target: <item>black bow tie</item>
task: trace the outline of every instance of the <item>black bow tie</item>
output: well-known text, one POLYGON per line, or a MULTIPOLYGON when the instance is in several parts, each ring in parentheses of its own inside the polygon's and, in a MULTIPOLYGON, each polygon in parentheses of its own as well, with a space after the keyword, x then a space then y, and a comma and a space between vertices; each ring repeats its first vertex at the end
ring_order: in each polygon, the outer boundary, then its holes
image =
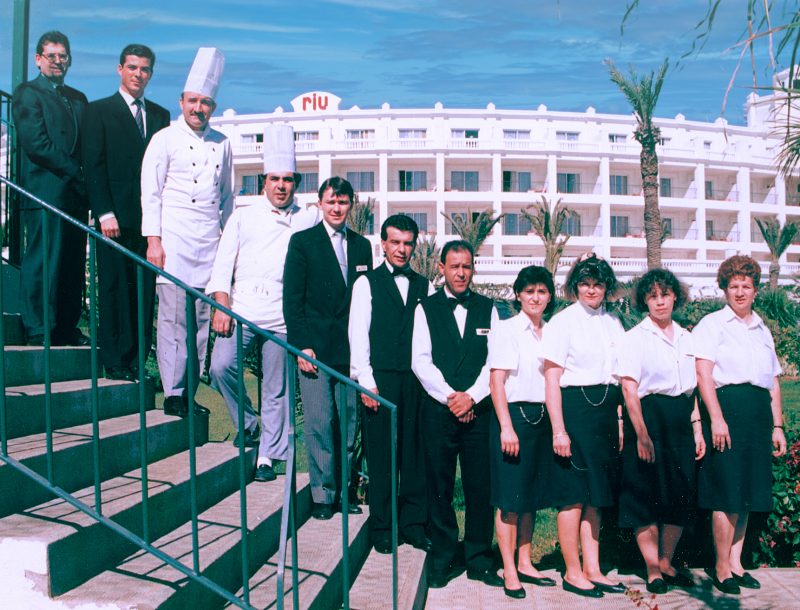
POLYGON ((400 276, 404 276, 410 279, 415 273, 410 266, 407 266, 402 268, 393 267, 392 274, 393 277, 400 276))
POLYGON ((466 309, 470 308, 469 307, 469 303, 471 294, 472 293, 468 291, 456 297, 448 297, 448 302, 452 310, 455 310, 458 305, 460 305, 466 309))

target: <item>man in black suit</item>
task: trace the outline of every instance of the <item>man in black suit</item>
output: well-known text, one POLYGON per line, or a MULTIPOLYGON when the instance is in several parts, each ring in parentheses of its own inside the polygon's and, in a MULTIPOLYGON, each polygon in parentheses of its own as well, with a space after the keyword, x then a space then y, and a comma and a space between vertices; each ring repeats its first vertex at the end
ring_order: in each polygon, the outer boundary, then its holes
MULTIPOLYGON (((411 217, 399 214, 386 218, 381 229, 381 242, 386 262, 354 282, 349 324, 351 359, 351 376, 362 386, 397 405, 397 464, 399 472, 398 500, 398 528, 401 540, 427 552, 432 545, 425 532, 427 521, 427 495, 419 418, 420 385, 411 369, 411 347, 415 306, 432 290, 428 280, 411 269, 410 263, 418 235, 418 227, 411 217)), ((362 395, 365 445, 369 477, 370 534, 376 552, 392 553, 391 534, 391 443, 389 411, 367 395, 362 395)))
MULTIPOLYGON (((325 363, 344 375, 349 376, 350 353, 347 334, 350 304, 351 288, 358 276, 372 269, 371 245, 368 240, 345 226, 354 195, 351 183, 339 177, 333 177, 324 181, 319 189, 319 205, 323 220, 314 227, 294 234, 290 240, 284 273, 283 311, 287 327, 288 342, 312 357, 325 363)), ((341 488, 341 463, 339 418, 345 417, 347 424, 347 453, 349 474, 357 421, 356 393, 347 387, 347 404, 338 404, 340 383, 304 359, 298 357, 299 381, 303 401, 305 434, 313 506, 312 517, 326 520, 332 517, 336 502, 349 490, 341 488)), ((351 504, 348 511, 357 515, 362 510, 355 504, 351 504)))
MULTIPOLYGON (((80 221, 86 222, 85 188, 80 161, 80 135, 81 119, 88 100, 83 93, 64 84, 64 79, 71 64, 69 40, 62 32, 50 31, 41 36, 36 47, 35 61, 40 73, 38 77, 17 87, 12 98, 12 112, 21 158, 20 184, 35 195, 80 221)), ((44 226, 41 207, 24 198, 20 207, 26 232, 27 245, 21 264, 21 294, 24 323, 28 344, 42 345, 45 333, 44 288, 44 258, 48 261, 48 290, 47 301, 52 344, 73 345, 86 345, 88 340, 77 328, 81 313, 83 289, 85 282, 85 232, 50 214, 47 223, 47 253, 44 248, 44 226)))
MULTIPOLYGON (((89 202, 99 229, 104 235, 142 257, 146 256, 147 243, 141 234, 141 168, 144 151, 152 135, 169 124, 170 119, 168 110, 144 98, 144 91, 153 73, 155 55, 149 47, 131 43, 122 50, 117 70, 120 76, 120 88, 114 95, 91 103, 84 117, 82 137, 82 156, 89 202)), ((101 360, 108 378, 133 380, 138 367, 137 292, 137 265, 111 248, 100 243, 97 248, 99 304, 99 341, 101 360)), ((154 294, 154 276, 146 271, 144 281, 145 358, 151 346, 154 294)))
POLYGON ((474 270, 474 253, 471 245, 462 239, 446 243, 442 250, 439 268, 445 280, 443 289, 424 299, 416 309, 412 347, 412 368, 424 390, 420 417, 425 450, 428 479, 431 539, 433 544, 428 583, 431 588, 442 588, 466 566, 468 579, 481 581, 491 586, 503 586, 503 581, 492 568, 493 513, 489 494, 489 425, 494 412, 489 394, 488 333, 499 318, 491 300, 470 290, 474 270), (459 555, 458 544, 459 529, 452 503, 456 473, 456 459, 460 462, 466 512, 464 544, 465 561, 459 555))

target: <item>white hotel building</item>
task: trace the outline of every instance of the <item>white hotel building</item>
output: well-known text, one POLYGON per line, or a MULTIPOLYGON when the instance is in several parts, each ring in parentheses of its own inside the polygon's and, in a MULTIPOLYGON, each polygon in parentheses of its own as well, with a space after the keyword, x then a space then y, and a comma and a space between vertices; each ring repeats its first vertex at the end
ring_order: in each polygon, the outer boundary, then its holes
MULTIPOLYGON (((544 196, 553 203, 559 198, 578 214, 564 230, 571 236, 565 251, 565 260, 590 249, 609 259, 621 279, 628 279, 646 269, 639 145, 632 136, 636 123, 631 115, 600 114, 590 107, 583 113, 553 111, 543 106, 529 110, 502 110, 491 104, 481 109, 447 109, 439 103, 428 109, 395 109, 386 104, 377 109, 340 108, 340 99, 329 92, 311 92, 296 97, 290 113, 279 107, 273 113, 241 115, 230 109, 212 120, 213 126, 226 134, 233 142, 235 183, 241 195, 258 194, 264 126, 273 123, 289 123, 295 129, 298 169, 303 175, 300 200, 315 200, 318 183, 334 174, 348 178, 362 199, 375 198, 374 234, 388 215, 405 212, 416 220, 423 235, 435 235, 439 245, 455 238, 448 217, 490 209, 505 215, 480 250, 476 280, 511 283, 522 266, 542 262, 543 245, 519 211, 544 196)), ((786 180, 777 170, 774 156, 779 139, 771 119, 781 102, 778 96, 750 95, 746 101, 746 126, 729 125, 723 118, 711 123, 686 120, 683 115, 656 121, 663 136, 658 151, 660 167, 660 209, 669 233, 662 247, 663 262, 698 292, 713 292, 718 262, 735 253, 751 254, 768 268, 769 253, 754 219, 772 217, 782 221, 800 220, 800 186, 797 175, 786 180)), ((800 269, 800 240, 784 255, 781 280, 788 283, 800 269)), ((379 236, 372 234, 376 257, 380 257, 379 236)))

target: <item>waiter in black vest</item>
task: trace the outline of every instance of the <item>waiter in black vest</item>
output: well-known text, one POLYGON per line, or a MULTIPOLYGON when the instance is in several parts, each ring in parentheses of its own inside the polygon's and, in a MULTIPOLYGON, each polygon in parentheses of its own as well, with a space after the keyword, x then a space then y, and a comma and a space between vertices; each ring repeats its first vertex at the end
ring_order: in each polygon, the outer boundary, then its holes
MULTIPOLYGON (((381 243, 385 257, 385 263, 357 279, 353 286, 349 325, 351 356, 351 377, 364 387, 394 403, 398 407, 397 462, 399 473, 398 498, 398 527, 401 541, 428 552, 432 544, 425 534, 427 518, 427 495, 419 423, 420 385, 411 370, 411 347, 415 306, 433 289, 427 279, 413 271, 409 266, 418 236, 418 226, 409 216, 393 214, 381 226, 381 243)), ((389 411, 368 396, 362 395, 366 458, 369 471, 370 539, 378 553, 391 553, 391 447, 389 411)))
POLYGON ((504 583, 492 567, 493 512, 489 495, 489 423, 493 413, 489 392, 489 369, 487 365, 487 337, 498 316, 491 300, 472 291, 471 284, 474 273, 474 251, 468 241, 450 241, 443 247, 439 268, 446 282, 443 289, 422 300, 415 313, 412 349, 412 369, 424 389, 420 414, 428 481, 432 554, 428 583, 431 588, 442 588, 466 567, 468 578, 499 587, 504 583), (463 561, 458 552, 459 527, 452 504, 457 460, 460 459, 466 512, 463 561))

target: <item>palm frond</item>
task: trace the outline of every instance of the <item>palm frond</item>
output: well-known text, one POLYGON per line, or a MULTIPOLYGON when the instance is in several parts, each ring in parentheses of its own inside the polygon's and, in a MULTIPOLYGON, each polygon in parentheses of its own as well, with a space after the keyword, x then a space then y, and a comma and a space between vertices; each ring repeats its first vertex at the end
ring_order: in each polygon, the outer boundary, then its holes
POLYGON ((366 202, 362 203, 359 199, 358 193, 356 193, 348 215, 348 225, 352 230, 361 235, 366 235, 370 224, 373 218, 373 213, 376 201, 374 198, 367 198, 366 202))
POLYGON ((503 212, 495 217, 495 212, 490 209, 486 209, 475 215, 468 209, 465 215, 457 214, 453 214, 449 215, 444 212, 441 214, 451 222, 453 230, 460 238, 469 243, 477 254, 481 246, 491 233, 495 225, 504 217, 503 212))

